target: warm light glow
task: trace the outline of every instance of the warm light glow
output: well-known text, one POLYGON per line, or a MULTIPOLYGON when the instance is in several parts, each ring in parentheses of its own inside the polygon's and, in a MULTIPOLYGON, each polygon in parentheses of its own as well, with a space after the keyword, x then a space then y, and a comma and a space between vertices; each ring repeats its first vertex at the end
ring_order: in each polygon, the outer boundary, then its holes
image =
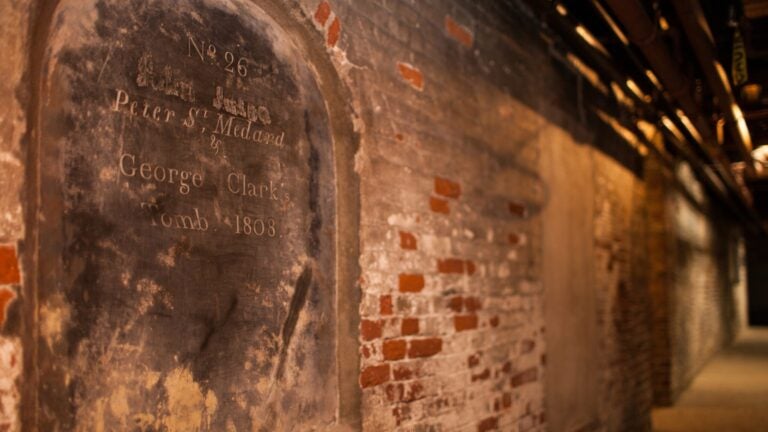
POLYGON ((640 99, 645 101, 647 97, 632 79, 627 79, 626 84, 629 89, 640 99))
POLYGON ((661 118, 663 124, 675 137, 678 141, 682 142, 686 141, 680 130, 677 127, 666 115, 661 118))
POLYGON ((728 93, 731 93, 731 90, 729 81, 726 73, 724 69, 721 64, 717 61, 714 61, 714 66, 717 72, 719 78, 721 82, 725 88, 728 93))
POLYGON ((591 85, 606 96, 608 93, 608 89, 601 81, 598 73, 594 70, 585 64, 576 56, 569 52, 565 55, 567 59, 571 64, 591 85))
POLYGON ((657 88, 661 90, 662 88, 661 84, 658 80, 655 74, 650 70, 646 70, 645 73, 646 75, 649 79, 657 88))
POLYGON ((596 7, 603 18, 615 34, 624 45, 629 46, 629 41, 626 36, 607 12, 598 1, 593 1, 594 6, 596 7))
POLYGON ((615 97, 619 103, 631 109, 634 108, 634 104, 633 100, 628 97, 627 96, 619 85, 615 82, 611 82, 610 87, 613 92, 615 97))
POLYGON ((676 109, 676 114, 686 128, 696 141, 700 144, 702 143, 702 138, 698 131, 689 119, 681 109, 676 109))
POLYGON ((749 130, 742 112, 740 108, 737 104, 732 104, 732 108, 733 114, 736 120, 739 133, 742 139, 744 146, 748 152, 752 152, 752 145, 751 136, 749 130))
POLYGON ((594 48, 600 51, 605 55, 610 57, 610 55, 603 45, 583 26, 580 24, 575 27, 576 31, 579 35, 583 39, 590 45, 594 48))
POLYGON ((665 31, 669 30, 669 25, 665 17, 661 16, 659 18, 659 26, 661 29, 661 30, 665 31))
POLYGON ((641 143, 637 136, 630 130, 621 124, 621 122, 614 117, 598 109, 596 111, 600 119, 607 124, 633 148, 637 150, 642 156, 646 156, 648 153, 647 147, 641 143))
POLYGON ((566 8, 563 4, 559 3, 556 5, 556 9, 559 14, 563 16, 565 16, 569 13, 568 12, 566 8))

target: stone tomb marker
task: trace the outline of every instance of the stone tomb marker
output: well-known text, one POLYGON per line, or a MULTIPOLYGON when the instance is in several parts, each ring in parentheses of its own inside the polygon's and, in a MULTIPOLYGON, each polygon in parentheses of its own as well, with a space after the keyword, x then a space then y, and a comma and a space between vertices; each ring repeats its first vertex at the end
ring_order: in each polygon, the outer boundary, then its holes
POLYGON ((38 278, 40 329, 38 364, 41 388, 35 408, 40 430, 142 430, 195 431, 307 430, 311 425, 332 423, 336 414, 334 194, 332 147, 325 104, 313 77, 287 33, 258 7, 246 1, 88 1, 62 1, 55 13, 44 64, 40 132, 40 204, 38 278))

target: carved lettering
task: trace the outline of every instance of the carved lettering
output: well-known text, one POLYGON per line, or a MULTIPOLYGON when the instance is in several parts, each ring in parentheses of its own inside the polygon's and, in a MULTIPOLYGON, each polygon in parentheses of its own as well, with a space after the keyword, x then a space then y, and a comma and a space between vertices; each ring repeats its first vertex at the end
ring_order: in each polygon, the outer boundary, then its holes
POLYGON ((199 189, 203 186, 204 178, 203 173, 186 170, 180 170, 176 168, 167 168, 163 166, 149 162, 137 162, 135 155, 128 153, 123 153, 119 159, 119 169, 121 174, 126 177, 138 177, 144 180, 178 185, 178 192, 186 196, 190 191, 190 185, 199 189))

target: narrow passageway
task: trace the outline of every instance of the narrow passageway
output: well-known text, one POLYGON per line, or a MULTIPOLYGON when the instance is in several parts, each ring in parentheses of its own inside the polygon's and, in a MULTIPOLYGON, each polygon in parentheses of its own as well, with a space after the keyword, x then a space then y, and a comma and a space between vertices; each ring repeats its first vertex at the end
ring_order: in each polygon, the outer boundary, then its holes
POLYGON ((702 371, 673 407, 654 409, 653 414, 654 432, 700 432, 719 431, 740 432, 765 431, 768 426, 768 328, 751 328, 745 332, 735 344, 715 357, 702 371))

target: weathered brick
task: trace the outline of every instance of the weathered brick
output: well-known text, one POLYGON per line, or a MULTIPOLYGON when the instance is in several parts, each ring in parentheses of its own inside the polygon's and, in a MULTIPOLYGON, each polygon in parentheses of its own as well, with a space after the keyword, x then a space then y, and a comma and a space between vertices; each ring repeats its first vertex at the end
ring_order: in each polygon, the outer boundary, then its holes
POLYGON ((481 373, 475 374, 472 375, 471 380, 473 382, 477 381, 486 380, 491 377, 490 376, 490 369, 486 368, 481 373))
POLYGON ((478 316, 473 314, 474 315, 458 315, 454 317, 454 326, 456 331, 463 331, 467 330, 476 329, 478 325, 478 316))
POLYGON ((449 300, 448 304, 448 308, 452 310, 457 313, 462 311, 463 305, 463 297, 459 296, 454 296, 449 300))
POLYGON ((517 217, 522 218, 527 216, 527 208, 525 204, 520 202, 515 201, 511 201, 508 203, 508 207, 511 214, 517 217))
POLYGON ((20 276, 18 264, 18 260, 15 247, 6 245, 4 246, 0 246, 0 284, 15 284, 20 282, 20 276))
POLYGON ((405 340, 395 339, 393 340, 385 340, 383 344, 383 355, 385 360, 399 360, 404 358, 406 354, 407 348, 407 344, 405 340))
POLYGON ((438 198, 430 197, 430 210, 436 213, 448 214, 450 213, 450 209, 448 201, 438 198))
POLYGON ((524 339, 521 343, 520 353, 522 354, 526 354, 531 352, 535 349, 536 343, 534 340, 530 339, 524 339))
POLYGON ((477 428, 478 432, 485 432, 493 430, 498 428, 498 417, 491 417, 483 420, 479 423, 477 428))
POLYGON ((422 72, 416 67, 408 63, 402 62, 397 62, 397 68, 402 78, 415 89, 421 91, 424 89, 424 78, 422 72))
POLYGON ((399 274, 399 291, 406 293, 413 293, 420 292, 424 288, 425 284, 424 276, 420 274, 399 274))
POLYGON ((394 367, 392 371, 394 380, 400 381, 401 380, 408 380, 412 379, 415 375, 414 371, 410 368, 406 366, 400 365, 394 367))
POLYGON ((401 335, 414 335, 419 333, 419 318, 403 318, 401 325, 401 335))
POLYGON ((417 239, 413 234, 408 232, 401 231, 399 232, 400 240, 400 248, 407 250, 417 250, 417 239))
POLYGON ((473 275, 476 271, 476 267, 473 261, 469 260, 468 259, 465 263, 466 269, 466 273, 469 275, 473 275))
POLYGON ((390 368, 389 364, 382 364, 380 365, 370 366, 363 369, 360 375, 360 384, 362 388, 366 388, 380 385, 390 380, 390 368))
POLYGON ((522 238, 519 234, 514 233, 510 233, 509 235, 508 233, 508 243, 511 245, 516 246, 521 244, 522 238))
POLYGON ((467 311, 471 312, 475 312, 481 309, 482 308, 482 304, 480 300, 476 297, 465 297, 464 300, 464 305, 467 311))
POLYGON ((436 177, 434 181, 434 192, 438 195, 444 196, 450 198, 459 198, 461 194, 461 188, 460 184, 444 178, 436 177))
POLYGON ((427 338, 425 339, 417 339, 411 340, 408 352, 408 357, 413 358, 430 357, 440 352, 442 349, 443 340, 439 338, 427 338))
POLYGON ((376 321, 363 319, 360 323, 360 330, 361 336, 363 340, 368 341, 382 337, 382 321, 376 321))
POLYGON ((0 287, 0 326, 4 325, 5 323, 8 308, 13 301, 16 297, 16 293, 10 288, 6 287, 0 287))
POLYGON ((456 22, 452 17, 446 16, 444 20, 444 24, 446 32, 448 35, 462 44, 469 48, 471 48, 473 44, 473 36, 470 30, 456 22))
POLYGON ((331 11, 330 4, 326 1, 321 1, 316 10, 314 17, 315 21, 321 26, 325 25, 330 15, 331 11))
POLYGON ((451 258, 445 259, 439 259, 437 262, 437 268, 438 272, 442 273, 455 274, 459 274, 464 273, 464 261, 459 259, 451 258))
POLYGON ((336 46, 340 37, 341 29, 341 23, 338 17, 334 17, 334 19, 331 24, 328 30, 327 37, 327 46, 332 47, 336 46))
POLYGON ((500 325, 500 320, 498 316, 494 316, 490 318, 489 323, 492 328, 498 327, 499 323, 500 325))
POLYGON ((512 393, 506 392, 502 394, 502 404, 503 408, 510 408, 512 405, 512 393))
POLYGON ((477 354, 473 354, 468 357, 468 367, 471 368, 478 366, 480 363, 480 353, 475 353, 477 354))
POLYGON ((521 386, 528 383, 534 382, 538 380, 538 367, 532 367, 516 374, 511 378, 511 384, 513 388, 521 386))
POLYGON ((393 311, 392 295, 381 295, 380 298, 380 312, 381 316, 390 315, 394 312, 393 311))

